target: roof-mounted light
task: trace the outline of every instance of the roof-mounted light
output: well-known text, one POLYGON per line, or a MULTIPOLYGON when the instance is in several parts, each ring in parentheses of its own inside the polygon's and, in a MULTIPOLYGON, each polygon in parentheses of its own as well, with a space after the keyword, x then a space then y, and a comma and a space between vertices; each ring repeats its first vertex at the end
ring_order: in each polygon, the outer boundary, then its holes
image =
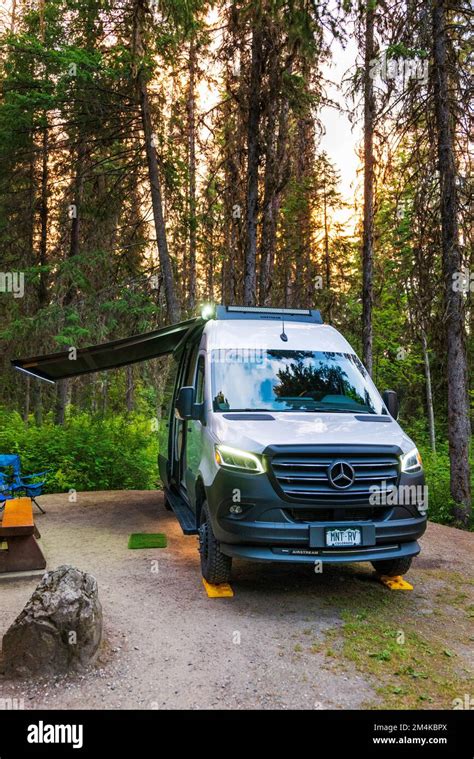
POLYGON ((228 312, 253 313, 265 314, 280 315, 311 316, 311 309, 287 309, 267 307, 262 307, 226 306, 228 312))
POLYGON ((215 308, 214 304, 204 304, 201 309, 201 316, 204 320, 208 320, 214 318, 215 316, 215 308))

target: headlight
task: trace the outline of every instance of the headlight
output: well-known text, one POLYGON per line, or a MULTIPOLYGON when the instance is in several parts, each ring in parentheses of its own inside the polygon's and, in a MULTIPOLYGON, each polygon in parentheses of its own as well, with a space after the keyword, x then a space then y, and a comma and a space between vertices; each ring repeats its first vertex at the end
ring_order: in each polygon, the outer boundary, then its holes
POLYGON ((215 445, 215 460, 218 465, 223 467, 251 473, 264 473, 264 468, 261 459, 252 453, 233 448, 225 445, 215 445))
POLYGON ((422 470, 422 459, 420 454, 417 448, 414 448, 405 454, 400 457, 401 469, 402 472, 414 473, 422 470))

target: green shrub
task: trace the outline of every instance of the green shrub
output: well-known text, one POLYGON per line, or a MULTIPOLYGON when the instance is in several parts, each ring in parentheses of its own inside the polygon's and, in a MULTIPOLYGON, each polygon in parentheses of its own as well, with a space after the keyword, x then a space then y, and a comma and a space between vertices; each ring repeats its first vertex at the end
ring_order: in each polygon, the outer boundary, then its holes
POLYGON ((18 413, 0 410, 0 453, 17 453, 21 456, 22 470, 25 474, 48 469, 46 492, 64 492, 72 488, 76 490, 152 489, 157 482, 157 435, 152 429, 151 420, 139 414, 118 415, 105 418, 95 417, 83 412, 72 412, 64 427, 56 425, 48 418, 41 427, 37 427, 32 419, 27 427, 18 413))
MULTIPOLYGON (((433 452, 430 446, 424 420, 419 420, 403 426, 415 442, 422 456, 428 490, 428 498, 429 508, 428 515, 430 520, 436 522, 444 524, 452 524, 454 520, 452 515, 454 503, 450 493, 450 465, 448 444, 446 440, 438 438, 436 442, 436 453, 433 452)), ((474 489, 474 449, 471 453, 471 472, 473 476, 473 491, 474 489)))
MULTIPOLYGON (((46 492, 65 492, 72 488, 79 490, 154 489, 158 478, 157 465, 157 433, 153 431, 151 420, 142 414, 126 414, 110 416, 103 418, 72 410, 65 426, 58 426, 48 417, 42 426, 36 426, 31 418, 27 427, 18 413, 0 409, 0 453, 17 453, 21 455, 22 469, 25 474, 46 469, 52 469, 47 476, 46 492)), ((421 428, 411 424, 410 433, 416 442, 422 454, 428 488, 429 504, 429 519, 449 525, 452 521, 452 500, 450 495, 448 446, 445 440, 438 441, 436 455, 431 451, 426 435, 421 428)))
POLYGON ((422 458, 425 471, 426 483, 428 487, 429 519, 441 523, 448 524, 452 521, 451 510, 453 505, 450 493, 449 460, 447 445, 438 444, 436 454, 434 454, 429 446, 421 445, 419 447, 422 458))

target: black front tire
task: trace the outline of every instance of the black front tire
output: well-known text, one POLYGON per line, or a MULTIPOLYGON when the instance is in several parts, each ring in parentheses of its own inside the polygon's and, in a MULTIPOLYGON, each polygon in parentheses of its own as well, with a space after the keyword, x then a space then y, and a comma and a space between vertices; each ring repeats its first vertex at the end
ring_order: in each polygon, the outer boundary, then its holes
POLYGON ((376 561, 371 562, 375 570, 381 575, 392 577, 405 575, 410 569, 412 561, 412 557, 400 557, 402 558, 376 561))
POLYGON ((201 522, 199 530, 199 548, 201 560, 201 572, 205 580, 211 584, 229 583, 231 575, 232 558, 222 553, 220 549, 220 544, 217 540, 213 532, 208 509, 207 502, 204 502, 201 511, 201 522))

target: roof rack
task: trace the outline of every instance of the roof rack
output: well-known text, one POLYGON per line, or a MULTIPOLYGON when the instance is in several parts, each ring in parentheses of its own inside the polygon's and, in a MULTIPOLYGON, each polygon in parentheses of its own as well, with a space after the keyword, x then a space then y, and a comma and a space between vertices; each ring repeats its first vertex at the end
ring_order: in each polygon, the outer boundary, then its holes
POLYGON ((283 319, 286 321, 308 322, 322 324, 323 320, 319 310, 310 309, 290 308, 259 307, 249 306, 226 306, 218 305, 215 310, 215 318, 219 320, 238 319, 266 319, 280 321, 283 319))

